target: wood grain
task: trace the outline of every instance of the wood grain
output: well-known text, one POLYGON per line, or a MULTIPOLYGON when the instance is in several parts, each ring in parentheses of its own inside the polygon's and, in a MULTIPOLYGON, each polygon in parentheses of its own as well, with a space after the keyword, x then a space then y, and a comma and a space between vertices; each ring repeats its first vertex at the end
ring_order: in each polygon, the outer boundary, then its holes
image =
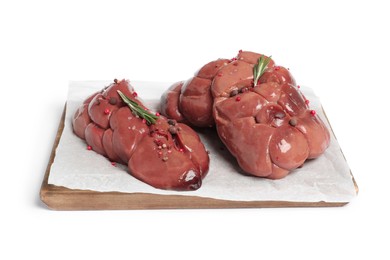
MULTIPOLYGON (((56 155, 56 150, 62 134, 64 127, 66 108, 65 106, 60 122, 55 140, 40 191, 40 198, 46 204, 49 209, 58 210, 119 210, 142 209, 188 209, 211 208, 259 208, 282 207, 334 207, 346 205, 349 202, 326 202, 322 201, 314 202, 269 201, 233 201, 182 195, 162 195, 142 193, 101 192, 86 190, 79 190, 56 186, 48 183, 51 167, 56 155)), ((358 193, 358 186, 353 178, 356 191, 358 193)))

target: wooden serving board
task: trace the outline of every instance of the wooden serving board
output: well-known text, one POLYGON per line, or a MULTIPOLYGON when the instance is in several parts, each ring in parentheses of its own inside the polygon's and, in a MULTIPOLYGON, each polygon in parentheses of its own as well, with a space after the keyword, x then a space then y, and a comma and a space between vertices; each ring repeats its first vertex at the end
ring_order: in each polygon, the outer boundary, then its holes
MULTIPOLYGON (((48 183, 51 167, 56 155, 56 150, 60 140, 64 127, 66 108, 65 108, 62 115, 55 140, 40 191, 40 199, 47 205, 49 209, 58 210, 118 210, 141 209, 176 209, 205 208, 246 208, 279 207, 334 207, 346 205, 349 202, 326 202, 322 201, 314 202, 271 201, 233 201, 199 197, 195 196, 171 195, 163 195, 143 193, 102 192, 86 190, 79 190, 56 186, 48 183)), ((358 192, 357 184, 352 176, 356 191, 358 192)))

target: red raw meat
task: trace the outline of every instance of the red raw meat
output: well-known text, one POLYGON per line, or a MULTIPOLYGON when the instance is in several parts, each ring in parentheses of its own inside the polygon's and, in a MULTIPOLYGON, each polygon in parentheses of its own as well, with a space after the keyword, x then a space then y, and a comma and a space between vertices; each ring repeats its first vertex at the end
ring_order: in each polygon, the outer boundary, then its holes
POLYGON ((106 157, 111 161, 128 165, 129 173, 140 180, 154 187, 161 189, 186 190, 196 190, 201 186, 202 180, 207 174, 209 166, 209 156, 196 132, 186 125, 167 118, 160 115, 154 124, 150 124, 144 119, 134 114, 118 94, 119 90, 143 109, 148 110, 138 98, 136 93, 128 81, 124 80, 120 81, 115 80, 112 84, 86 99, 76 112, 72 120, 74 133, 79 137, 85 140, 89 148, 106 157))
POLYGON ((316 158, 322 154, 329 145, 330 139, 329 131, 315 112, 309 108, 308 101, 301 92, 289 70, 281 66, 276 66, 273 60, 269 58, 268 66, 255 85, 254 80, 254 67, 262 55, 254 52, 240 51, 236 58, 230 59, 218 59, 205 65, 190 79, 174 86, 169 90, 165 92, 161 99, 162 107, 162 113, 170 116, 179 121, 184 121, 198 127, 211 127, 215 125, 220 138, 229 150, 236 158, 240 166, 246 173, 256 176, 277 179, 285 177, 289 172, 301 166, 308 159, 316 158))

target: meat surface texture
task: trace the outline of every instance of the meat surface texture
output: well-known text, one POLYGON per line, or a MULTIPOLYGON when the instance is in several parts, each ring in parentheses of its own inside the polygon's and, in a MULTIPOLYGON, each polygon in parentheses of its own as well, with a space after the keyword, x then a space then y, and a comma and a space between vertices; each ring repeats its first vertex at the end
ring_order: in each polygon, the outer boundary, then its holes
POLYGON ((178 190, 196 190, 201 186, 202 180, 207 174, 209 166, 209 156, 196 132, 186 125, 159 115, 154 123, 150 123, 135 113, 123 100, 118 94, 118 90, 147 112, 151 113, 141 102, 129 81, 124 80, 120 81, 115 80, 109 86, 87 98, 74 114, 72 122, 75 134, 86 141, 88 149, 92 150, 108 158, 113 164, 120 163, 127 165, 130 174, 136 178, 156 188, 178 190))
POLYGON ((319 157, 329 145, 330 139, 329 131, 314 110, 310 109, 309 102, 301 92, 289 70, 281 66, 277 66, 271 58, 257 53, 246 51, 240 51, 234 59, 218 59, 205 65, 189 80, 177 83, 164 93, 161 99, 161 109, 163 114, 167 114, 180 122, 184 121, 198 127, 209 127, 216 126, 219 137, 236 159, 240 167, 247 173, 251 175, 273 179, 279 179, 284 177, 293 170, 302 166, 307 159, 313 159, 319 157), (255 84, 254 79, 254 67, 261 57, 266 58, 269 62, 264 72, 255 84))

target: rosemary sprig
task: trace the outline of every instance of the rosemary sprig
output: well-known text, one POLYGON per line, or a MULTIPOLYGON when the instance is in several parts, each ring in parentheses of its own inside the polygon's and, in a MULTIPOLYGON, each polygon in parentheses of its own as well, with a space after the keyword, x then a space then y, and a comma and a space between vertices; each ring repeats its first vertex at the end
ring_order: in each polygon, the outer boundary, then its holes
POLYGON ((146 120, 146 121, 149 125, 151 124, 155 124, 155 123, 158 118, 159 117, 147 111, 140 106, 139 105, 139 104, 129 98, 119 90, 117 90, 117 91, 119 95, 122 99, 124 103, 126 103, 134 114, 146 120))
POLYGON ((258 59, 258 63, 256 64, 255 65, 253 69, 254 79, 254 86, 256 86, 258 82, 259 79, 265 71, 266 70, 271 58, 271 56, 269 57, 267 57, 263 55, 258 59))

